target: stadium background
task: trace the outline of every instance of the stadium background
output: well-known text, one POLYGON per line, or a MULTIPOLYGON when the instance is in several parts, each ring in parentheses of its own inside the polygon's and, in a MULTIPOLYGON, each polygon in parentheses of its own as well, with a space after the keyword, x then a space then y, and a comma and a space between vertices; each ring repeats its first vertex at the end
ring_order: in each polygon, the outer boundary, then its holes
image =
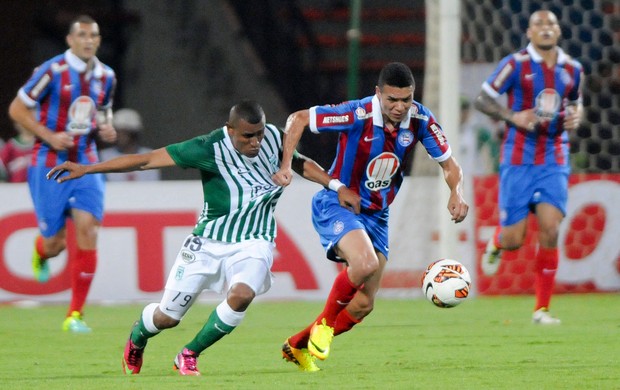
MULTIPOLYGON (((145 0, 45 1, 27 0, 8 4, 0 17, 5 58, 0 82, 0 136, 5 139, 14 134, 6 112, 9 103, 34 66, 65 48, 64 39, 68 22, 77 12, 92 13, 100 23, 104 39, 99 57, 117 71, 119 80, 115 106, 136 108, 143 114, 146 127, 144 144, 154 148, 221 126, 231 104, 244 97, 257 98, 265 107, 269 121, 282 126, 290 111, 320 103, 337 103, 351 96, 363 96, 372 93, 379 68, 388 61, 403 61, 413 69, 417 84, 415 98, 430 106, 437 114, 436 55, 443 42, 437 39, 433 7, 439 2, 392 0, 362 2, 357 82, 351 85, 348 65, 351 53, 347 33, 350 27, 349 1, 222 0, 150 1, 145 0)), ((570 136, 574 184, 604 183, 609 202, 597 197, 585 200, 565 222, 565 263, 595 256, 613 276, 612 289, 618 290, 619 254, 618 245, 602 248, 611 230, 617 232, 620 220, 611 209, 617 204, 620 145, 620 3, 616 0, 559 0, 555 1, 465 0, 460 3, 460 25, 452 28, 459 34, 461 87, 458 95, 473 95, 492 63, 526 43, 525 31, 529 14, 542 6, 554 11, 560 19, 563 36, 561 47, 585 65, 584 101, 587 120, 570 136)), ((393 236, 392 252, 419 258, 412 268, 405 258, 395 258, 390 267, 403 270, 392 277, 406 287, 415 285, 421 266, 439 255, 436 246, 442 231, 435 208, 420 218, 421 207, 411 207, 412 202, 435 198, 434 190, 423 191, 420 200, 407 197, 416 190, 402 196, 407 203, 396 210, 405 214, 403 221, 431 221, 439 227, 428 229, 428 240, 399 240, 393 236)), ((493 176, 478 179, 470 201, 475 205, 469 225, 449 233, 459 238, 455 254, 471 267, 477 267, 475 261, 489 227, 497 222, 493 213, 496 182, 493 176)), ((531 241, 496 284, 482 278, 476 281, 481 293, 530 293, 528 270, 523 260, 536 244, 531 241)), ((327 167, 333 154, 333 140, 328 137, 303 137, 301 150, 327 167)), ((434 187, 437 170, 418 152, 410 183, 434 187)), ((162 173, 166 180, 197 179, 196 173, 173 168, 162 173)), ((596 291, 596 282, 586 281, 559 287, 563 291, 596 291)), ((13 210, 8 200, 0 233, 8 240, 7 217, 13 210)), ((406 234, 419 228, 408 222, 392 230, 406 234)), ((459 123, 455 110, 453 115, 439 117, 441 123, 459 123)), ((10 273, 9 254, 5 250, 2 269, 10 273)), ((315 235, 304 231, 298 241, 306 241, 306 234, 315 235)), ((4 195, 14 191, 1 186, 4 195)), ((449 138, 458 143, 458 134, 449 138)))

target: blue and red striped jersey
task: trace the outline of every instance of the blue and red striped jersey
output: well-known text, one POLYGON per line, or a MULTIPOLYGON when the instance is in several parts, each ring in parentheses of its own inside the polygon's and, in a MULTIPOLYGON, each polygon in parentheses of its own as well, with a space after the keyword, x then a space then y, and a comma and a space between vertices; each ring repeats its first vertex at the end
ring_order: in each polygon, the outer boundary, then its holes
POLYGON ((74 147, 65 151, 55 151, 38 138, 35 143, 32 156, 31 165, 52 167, 67 160, 85 164, 90 164, 98 161, 95 137, 97 111, 111 108, 116 81, 115 73, 112 69, 95 58, 95 66, 89 71, 86 63, 68 50, 66 52, 54 57, 37 67, 30 78, 19 91, 18 95, 26 105, 36 111, 36 119, 52 131, 59 132, 66 131, 74 136, 74 147))
POLYGON ((406 168, 407 157, 412 151, 417 141, 421 141, 429 155, 439 163, 451 157, 451 150, 441 127, 436 121, 430 110, 418 102, 413 102, 406 120, 401 122, 398 129, 392 132, 385 126, 378 97, 374 95, 358 100, 347 101, 338 105, 316 106, 310 108, 310 130, 316 133, 334 131, 339 133, 336 156, 328 174, 338 179, 360 195, 362 208, 375 211, 386 209, 393 201, 401 186, 406 168))
POLYGON ((569 147, 569 137, 563 126, 567 103, 581 103, 581 92, 579 86, 583 76, 583 66, 558 48, 557 64, 553 68, 546 65, 530 43, 527 47, 502 59, 495 70, 482 86, 483 90, 494 99, 506 92, 508 107, 516 112, 535 108, 541 120, 533 133, 507 124, 502 145, 500 163, 511 165, 568 165, 569 147))

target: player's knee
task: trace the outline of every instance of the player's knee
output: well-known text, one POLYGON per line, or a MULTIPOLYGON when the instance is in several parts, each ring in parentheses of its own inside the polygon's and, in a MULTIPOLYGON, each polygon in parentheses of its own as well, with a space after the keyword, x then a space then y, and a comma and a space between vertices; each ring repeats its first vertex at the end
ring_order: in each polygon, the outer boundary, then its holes
POLYGON ((156 310, 153 316, 153 323, 157 329, 161 330, 176 327, 181 321, 167 315, 159 310, 156 310))
POLYGON ((228 304, 233 310, 238 312, 245 311, 250 304, 253 300, 255 296, 255 292, 248 285, 241 283, 237 283, 232 286, 228 292, 227 296, 227 300, 228 304))
POLYGON ((355 317, 359 319, 362 319, 368 315, 373 311, 374 307, 374 299, 367 297, 362 298, 357 298, 355 306, 352 311, 355 317))
POLYGON ((51 238, 46 241, 44 245, 45 252, 46 256, 50 258, 58 255, 66 249, 67 243, 65 238, 51 238))

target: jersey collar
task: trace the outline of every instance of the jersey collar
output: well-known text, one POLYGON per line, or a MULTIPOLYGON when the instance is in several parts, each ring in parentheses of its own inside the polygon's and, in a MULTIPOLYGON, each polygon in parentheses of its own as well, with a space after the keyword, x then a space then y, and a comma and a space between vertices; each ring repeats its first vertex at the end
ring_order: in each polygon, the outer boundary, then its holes
MULTIPOLYGON (((87 69, 87 63, 82 60, 68 49, 65 53, 65 59, 70 66, 74 69, 80 73, 84 73, 87 69)), ((100 79, 103 75, 103 67, 97 57, 93 57, 93 62, 94 64, 92 74, 95 78, 100 79)), ((87 79, 90 78, 91 74, 87 74, 87 79)))
MULTIPOLYGON (((377 95, 374 95, 372 99, 372 109, 373 125, 383 128, 384 126, 384 120, 383 120, 381 107, 379 99, 377 95)), ((406 115, 405 119, 400 123, 399 128, 404 129, 410 128, 409 127, 412 114, 413 104, 409 111, 408 115, 406 115)))
MULTIPOLYGON (((543 59, 541 55, 537 52, 532 43, 529 43, 526 49, 528 53, 533 60, 538 63, 541 63, 543 59)), ((560 47, 556 47, 557 53, 558 53, 557 60, 557 64, 561 65, 565 63, 567 59, 567 55, 566 54, 560 47)))

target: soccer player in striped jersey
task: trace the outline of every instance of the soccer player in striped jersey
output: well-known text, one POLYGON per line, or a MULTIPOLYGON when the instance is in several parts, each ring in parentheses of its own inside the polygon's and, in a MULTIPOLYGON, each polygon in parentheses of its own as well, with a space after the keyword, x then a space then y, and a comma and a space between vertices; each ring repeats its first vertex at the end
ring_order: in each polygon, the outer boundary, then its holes
POLYGON ((535 259, 535 288, 536 300, 532 319, 535 324, 559 324, 560 320, 550 315, 548 310, 554 286, 559 257, 557 245, 559 226, 565 215, 568 192, 569 160, 569 139, 568 132, 577 129, 581 120, 583 111, 580 86, 583 79, 583 70, 581 64, 569 56, 557 45, 561 32, 556 15, 549 11, 542 10, 532 13, 526 35, 530 41, 527 47, 502 59, 495 70, 482 86, 482 90, 476 101, 476 108, 493 118, 506 121, 506 131, 502 143, 500 164, 499 203, 500 225, 488 243, 481 261, 482 272, 493 276, 499 268, 502 250, 515 250, 522 246, 526 233, 528 214, 533 211, 537 218, 539 247, 535 259), (508 96, 507 108, 495 100, 503 94, 508 96))
MULTIPOLYGON (((193 231, 184 242, 169 275, 162 300, 145 307, 139 320, 134 325, 126 345, 122 363, 126 374, 138 374, 141 370, 144 349, 148 340, 164 329, 176 326, 204 289, 221 292, 226 288, 227 297, 211 314, 206 324, 175 358, 174 364, 181 375, 200 375, 196 365, 199 354, 238 326, 254 297, 268 291, 272 283, 271 269, 276 231, 276 222, 273 212, 284 188, 273 181, 272 176, 279 170, 282 147, 282 133, 274 125, 266 124, 263 110, 257 102, 244 101, 232 107, 226 126, 204 135, 143 154, 126 155, 93 165, 83 165, 67 162, 51 170, 48 176, 62 182, 89 174, 154 169, 178 165, 184 168, 195 168, 200 171, 204 196, 204 208, 193 231)), ((312 181, 327 186, 332 178, 313 161, 295 152, 293 163, 295 171, 312 181)), ((342 191, 346 202, 359 209, 359 197, 352 191, 342 191)))
POLYGON ((35 240, 32 263, 35 279, 42 283, 47 282, 50 276, 48 259, 55 257, 66 248, 66 217, 72 218, 76 229, 77 250, 70 267, 72 298, 62 330, 83 334, 91 330, 83 320, 83 310, 96 268, 98 230, 103 217, 104 195, 104 184, 102 175, 97 175, 77 181, 68 186, 61 188, 46 180, 46 173, 54 166, 65 161, 71 161, 87 164, 97 162, 96 136, 107 142, 114 142, 117 134, 111 123, 111 110, 116 80, 114 71, 97 59, 96 54, 101 42, 99 26, 91 16, 81 15, 71 22, 66 40, 69 49, 38 66, 12 102, 9 109, 10 118, 37 137, 28 171, 28 181, 40 232, 35 240), (107 119, 97 121, 98 116, 107 119))
POLYGON ((448 210, 454 223, 463 221, 469 208, 463 197, 463 176, 441 127, 429 109, 413 99, 415 83, 411 70, 405 65, 397 62, 386 65, 380 72, 374 95, 336 105, 316 106, 293 113, 289 116, 285 130, 284 151, 281 170, 276 177, 281 185, 289 184, 291 159, 305 127, 315 133, 338 132, 339 136, 335 160, 329 171, 332 178, 327 189, 317 192, 312 201, 313 223, 330 260, 343 262, 347 265, 336 277, 323 310, 309 326, 286 340, 282 348, 284 359, 299 364, 294 358, 307 349, 312 356, 322 360, 328 357, 333 336, 348 331, 372 311, 389 251, 388 226, 389 207, 398 192, 403 180, 407 158, 417 142, 421 142, 430 156, 441 166, 445 180, 450 190, 448 210), (346 188, 361 196, 361 213, 351 207, 344 196, 346 188))

